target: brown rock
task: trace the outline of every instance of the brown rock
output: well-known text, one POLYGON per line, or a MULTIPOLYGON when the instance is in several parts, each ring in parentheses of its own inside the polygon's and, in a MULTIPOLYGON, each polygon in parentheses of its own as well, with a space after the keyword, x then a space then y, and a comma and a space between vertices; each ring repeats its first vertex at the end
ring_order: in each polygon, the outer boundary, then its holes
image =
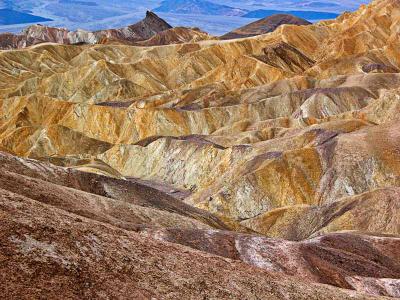
POLYGON ((246 264, 192 250, 186 247, 153 240, 131 232, 85 218, 80 218, 53 207, 1 189, 0 202, 1 219, 0 286, 3 294, 7 299, 34 298, 40 297, 53 298, 65 297, 75 299, 84 299, 104 297, 131 298, 141 298, 162 297, 166 299, 174 299, 188 296, 193 298, 210 297, 221 299, 256 299, 262 297, 274 299, 375 299, 365 295, 317 284, 303 282, 252 267, 246 264))
POLYGON ((170 29, 154 15, 148 14, 147 21, 130 29, 106 31, 99 41, 95 33, 39 28, 28 42, 6 34, 4 43, 39 43, 47 38, 69 45, 44 43, 15 51, 0 51, 0 149, 11 154, 0 153, 0 248, 0 286, 7 298, 39 297, 90 298, 137 298, 324 299, 369 299, 365 294, 398 297, 399 273, 398 261, 400 161, 399 157, 400 67, 398 32, 400 1, 380 0, 333 20, 305 26, 283 25, 270 34, 228 41, 215 40, 198 30, 180 28, 170 29), (97 45, 71 45, 71 36, 77 41, 93 42, 97 45))
POLYGON ((271 32, 275 30, 280 26, 284 24, 299 25, 310 25, 311 23, 303 19, 287 14, 276 14, 271 16, 270 16, 254 22, 234 30, 220 37, 221 39, 225 40, 241 38, 249 37, 264 34, 271 32))

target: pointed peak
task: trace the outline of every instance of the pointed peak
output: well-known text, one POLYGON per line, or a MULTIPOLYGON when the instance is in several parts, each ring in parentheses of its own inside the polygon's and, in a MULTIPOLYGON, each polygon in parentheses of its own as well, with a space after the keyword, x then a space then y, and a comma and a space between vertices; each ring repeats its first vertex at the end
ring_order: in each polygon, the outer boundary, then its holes
POLYGON ((153 12, 148 10, 147 12, 146 10, 146 18, 156 18, 160 19, 160 17, 156 14, 153 12))
MULTIPOLYGON (((146 10, 146 17, 140 22, 142 22, 150 24, 158 24, 158 25, 160 28, 156 30, 157 32, 172 28, 173 27, 169 24, 163 19, 153 12, 148 10, 147 12, 146 10)), ((153 26, 155 25, 150 25, 153 26)))

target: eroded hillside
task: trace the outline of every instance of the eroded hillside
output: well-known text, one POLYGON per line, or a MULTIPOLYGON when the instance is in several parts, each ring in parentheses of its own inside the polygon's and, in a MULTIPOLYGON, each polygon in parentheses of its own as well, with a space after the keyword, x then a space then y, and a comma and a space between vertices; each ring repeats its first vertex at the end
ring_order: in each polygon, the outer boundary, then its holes
POLYGON ((1 160, 1 235, 0 269, 10 297, 18 297, 31 290, 6 277, 18 269, 25 270, 31 286, 51 297, 64 293, 67 298, 120 297, 132 292, 139 298, 177 298, 190 291, 192 297, 254 299, 266 297, 270 299, 367 299, 370 295, 400 297, 400 73, 400 0, 377 0, 353 13, 347 13, 337 19, 306 26, 283 25, 270 34, 229 41, 209 40, 205 33, 174 28, 171 34, 160 33, 139 46, 117 45, 62 45, 47 43, 20 49, 0 52, 0 138, 1 160), (61 272, 56 289, 46 288, 55 269, 61 272), (100 276, 110 276, 110 282, 98 290, 100 276), (83 293, 79 285, 88 283, 88 290, 83 293), (40 272, 40 276, 33 279, 30 272, 40 272), (189 263, 193 272, 186 274, 189 263), (85 280, 77 285, 81 275, 85 280))

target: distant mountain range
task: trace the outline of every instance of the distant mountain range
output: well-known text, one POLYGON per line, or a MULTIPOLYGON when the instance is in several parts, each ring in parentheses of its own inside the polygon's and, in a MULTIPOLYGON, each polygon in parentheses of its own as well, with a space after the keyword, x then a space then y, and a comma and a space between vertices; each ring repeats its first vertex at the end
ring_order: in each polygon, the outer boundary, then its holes
POLYGON ((134 0, 125 1, 105 0, 99 1, 87 0, 0 0, 0 9, 5 9, 0 12, 0 32, 19 33, 27 23, 34 24, 38 23, 52 27, 64 27, 72 30, 83 29, 89 31, 95 31, 105 28, 120 28, 138 22, 147 9, 156 12, 173 26, 198 27, 214 35, 220 35, 247 24, 255 19, 260 19, 278 13, 291 14, 310 21, 335 18, 337 14, 347 10, 354 10, 360 4, 368 0, 264 0, 260 1, 248 0, 239 1, 235 0, 134 0))
POLYGON ((213 37, 195 28, 173 27, 154 13, 148 11, 145 18, 139 22, 122 28, 101 30, 97 31, 87 31, 83 30, 71 31, 65 28, 61 28, 39 25, 33 25, 26 27, 21 34, 3 33, 0 34, 0 49, 4 50, 22 48, 47 42, 70 45, 77 44, 103 44, 147 46, 153 46, 197 41, 211 39, 213 37))
MULTIPOLYGON (((164 0, 159 7, 154 9, 155 12, 165 13, 184 14, 220 15, 229 16, 239 16, 247 18, 263 18, 277 14, 289 14, 301 18, 311 20, 335 19, 339 14, 329 12, 319 11, 313 11, 293 10, 289 11, 260 9, 252 11, 248 10, 215 3, 205 0, 164 0)), ((313 4, 326 9, 327 5, 324 6, 324 2, 315 2, 313 4)))
POLYGON ((299 7, 300 6, 304 8, 318 8, 316 9, 326 8, 330 9, 332 8, 336 8, 340 7, 340 5, 336 3, 332 2, 322 1, 318 1, 314 2, 308 2, 303 4, 299 3, 299 7))
POLYGON ((119 43, 132 44, 141 41, 147 40, 159 33, 172 28, 173 27, 153 13, 148 11, 145 18, 138 23, 121 28, 95 31, 94 32, 81 30, 73 31, 63 28, 58 28, 39 25, 33 25, 26 28, 22 33, 17 35, 6 33, 0 34, 0 49, 5 49, 22 48, 33 45, 48 42, 63 44, 86 44, 107 43, 111 41, 119 43))
POLYGON ((153 11, 158 12, 170 13, 191 14, 217 15, 235 16, 242 16, 249 12, 243 9, 231 7, 226 5, 223 5, 203 0, 166 0, 161 3, 162 4, 153 11))
POLYGON ((252 11, 244 15, 243 16, 243 17, 250 18, 263 18, 277 14, 288 14, 301 18, 309 20, 317 20, 332 19, 336 18, 339 14, 327 12, 315 11, 294 11, 272 10, 265 10, 262 9, 258 10, 252 11))
MULTIPOLYGON (((153 12, 147 11, 145 18, 137 23, 121 28, 92 31, 80 30, 73 31, 65 28, 52 27, 38 24, 28 26, 20 34, 6 33, 0 33, 0 50, 14 49, 23 48, 47 42, 70 45, 77 44, 118 44, 142 46, 152 46, 183 43, 214 39, 218 38, 198 29, 199 28, 177 27, 173 27, 153 12)), ((278 14, 257 21, 241 27, 222 36, 219 39, 225 40, 241 38, 265 34, 273 31, 283 24, 302 25, 310 25, 311 23, 303 19, 291 15, 283 14, 278 14)))

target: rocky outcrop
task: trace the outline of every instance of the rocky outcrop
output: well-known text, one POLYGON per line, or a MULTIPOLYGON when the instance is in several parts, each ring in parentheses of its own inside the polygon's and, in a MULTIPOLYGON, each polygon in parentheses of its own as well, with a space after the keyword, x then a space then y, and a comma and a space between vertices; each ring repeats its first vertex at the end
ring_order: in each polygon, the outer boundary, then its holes
POLYGON ((279 26, 286 24, 297 25, 310 25, 311 23, 306 20, 287 14, 276 14, 271 16, 270 16, 254 22, 234 30, 221 36, 220 39, 226 40, 233 39, 244 38, 264 34, 275 31, 279 26))
POLYGON ((366 73, 399 73, 399 71, 397 68, 390 66, 388 66, 383 64, 375 63, 371 63, 363 66, 362 65, 362 70, 366 73))
POLYGON ((279 42, 279 43, 271 45, 263 49, 263 54, 255 56, 258 60, 260 60, 264 63, 283 70, 287 72, 291 72, 298 73, 303 72, 312 67, 316 62, 314 61, 295 48, 284 42, 279 42))

